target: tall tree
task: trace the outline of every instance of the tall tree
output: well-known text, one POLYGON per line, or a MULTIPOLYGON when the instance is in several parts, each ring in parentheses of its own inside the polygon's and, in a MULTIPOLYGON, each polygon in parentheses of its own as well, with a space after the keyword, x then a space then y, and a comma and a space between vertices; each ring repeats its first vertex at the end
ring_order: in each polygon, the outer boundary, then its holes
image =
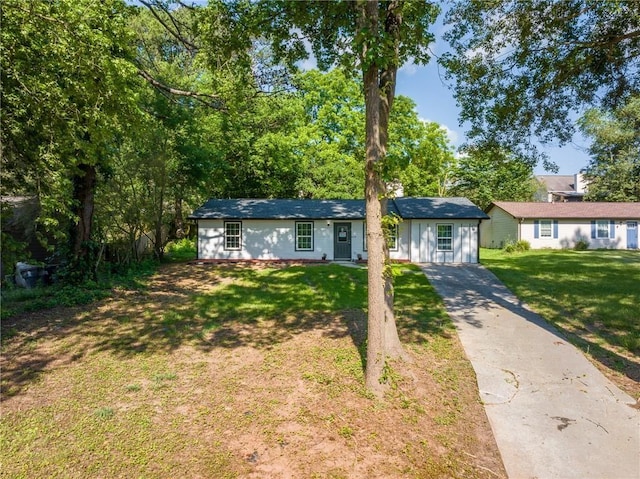
POLYGON ((482 209, 486 208, 493 201, 532 201, 537 188, 537 183, 533 174, 533 165, 525 160, 507 152, 494 145, 478 144, 464 149, 453 174, 451 192, 456 195, 467 197, 482 209))
POLYGON ((388 153, 390 169, 396 168, 396 172, 390 171, 389 176, 398 179, 404 190, 404 194, 408 196, 446 196, 452 173, 456 161, 453 148, 444 129, 439 124, 422 120, 418 118, 413 100, 401 96, 396 99, 394 110, 391 115, 389 134, 389 149, 388 153))
POLYGON ((71 269, 84 276, 92 271, 87 266, 93 262, 91 243, 95 189, 99 171, 108 166, 115 132, 127 125, 135 115, 132 90, 137 86, 136 71, 131 65, 130 34, 126 21, 133 10, 120 0, 108 0, 97 3, 86 0, 62 0, 54 2, 26 2, 19 0, 8 0, 1 3, 3 21, 2 30, 2 152, 3 170, 10 179, 2 187, 38 195, 42 206, 41 224, 69 243, 71 269))
POLYGON ((450 28, 445 35, 453 50, 442 57, 441 62, 455 80, 455 98, 462 107, 461 120, 471 122, 470 138, 498 143, 508 150, 537 157, 534 141, 536 137, 543 142, 558 140, 562 144, 570 141, 575 128, 573 118, 586 106, 600 105, 609 108, 621 105, 640 89, 640 3, 635 1, 570 0, 501 1, 458 0, 449 10, 445 22, 450 28))
POLYGON ((389 367, 389 359, 400 357, 403 353, 398 337, 393 309, 393 288, 384 231, 382 225, 386 210, 387 189, 384 182, 384 165, 388 144, 389 119, 395 96, 397 68, 410 59, 417 63, 426 63, 429 58, 428 45, 434 38, 428 31, 439 11, 437 6, 427 2, 407 2, 400 0, 386 2, 362 1, 354 2, 274 2, 264 1, 251 4, 244 2, 225 2, 226 7, 233 3, 240 14, 247 12, 240 24, 256 36, 262 35, 272 42, 275 55, 287 60, 287 65, 292 66, 305 55, 304 38, 309 41, 321 69, 340 64, 352 72, 359 72, 363 83, 365 107, 365 192, 367 222, 368 268, 368 324, 366 385, 373 393, 382 394, 385 388, 385 368, 389 367))
POLYGON ((339 67, 326 73, 314 70, 297 75, 295 83, 303 101, 306 118, 305 124, 298 130, 293 133, 301 140, 300 151, 304 172, 299 181, 298 188, 302 196, 320 198, 363 198, 364 172, 361 159, 364 155, 364 101, 362 97, 361 83, 355 80, 339 67))
POLYGON ((640 201, 640 96, 634 96, 627 104, 610 112, 605 112, 595 109, 589 110, 580 121, 580 126, 585 135, 594 140, 590 148, 591 160, 584 172, 588 186, 585 199, 591 201, 640 201))

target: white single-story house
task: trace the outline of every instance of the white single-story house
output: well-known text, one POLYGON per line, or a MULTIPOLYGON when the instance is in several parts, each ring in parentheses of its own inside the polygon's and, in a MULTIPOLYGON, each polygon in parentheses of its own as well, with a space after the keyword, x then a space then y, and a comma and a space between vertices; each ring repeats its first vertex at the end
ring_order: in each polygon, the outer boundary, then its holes
POLYGON ((490 219, 481 223, 481 247, 499 248, 509 241, 527 240, 533 249, 548 248, 572 248, 580 241, 587 242, 590 249, 608 248, 613 249, 638 249, 638 224, 640 220, 640 202, 571 202, 551 203, 529 202, 493 202, 486 211, 490 219))
MULTIPOLYGON (((349 261, 367 258, 365 212, 365 200, 261 199, 210 199, 188 218, 197 222, 197 255, 199 260, 318 260, 349 261)), ((480 221, 489 217, 466 198, 417 198, 401 197, 388 201, 388 212, 398 216, 401 220, 390 240, 390 257, 397 261, 474 263, 478 262, 479 227, 480 221)))

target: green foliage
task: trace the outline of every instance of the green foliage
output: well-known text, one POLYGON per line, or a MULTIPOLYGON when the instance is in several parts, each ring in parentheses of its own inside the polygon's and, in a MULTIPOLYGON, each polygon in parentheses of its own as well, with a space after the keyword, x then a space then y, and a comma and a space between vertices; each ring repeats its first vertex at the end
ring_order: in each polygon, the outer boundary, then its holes
POLYGON ((385 172, 386 179, 399 180, 403 187, 405 196, 447 196, 449 185, 456 162, 453 149, 446 132, 440 125, 434 122, 426 122, 418 118, 415 103, 410 99, 403 97, 397 97, 394 103, 394 109, 391 113, 389 131, 389 144, 385 172))
MULTIPOLYGON (((13 274, 15 265, 19 261, 24 261, 28 259, 25 243, 16 239, 16 238, 6 230, 9 222, 13 216, 14 212, 11 206, 4 202, 0 202, 0 261, 2 265, 3 275, 13 274)), ((0 281, 4 282, 4 278, 0 278, 0 281)))
POLYGON ((196 258, 197 253, 195 239, 184 238, 183 239, 174 241, 168 244, 166 250, 167 254, 165 258, 172 262, 179 262, 193 260, 196 258))
POLYGON ((510 240, 506 241, 502 249, 506 253, 519 253, 531 250, 530 242, 526 240, 522 240, 514 241, 510 240))
POLYGON ((80 243, 91 239, 85 234, 90 231, 91 215, 84 215, 92 209, 90 187, 96 170, 108 169, 110 153, 115 143, 115 137, 135 115, 133 89, 140 84, 131 61, 131 33, 126 23, 133 10, 118 0, 109 0, 96 4, 92 1, 26 2, 10 0, 2 3, 1 64, 3 109, 1 131, 3 148, 2 163, 4 191, 38 196, 42 212, 39 222, 51 236, 60 242, 71 240, 79 247, 80 243))
POLYGON ((581 239, 577 240, 575 244, 573 249, 577 251, 584 251, 588 249, 590 244, 588 240, 585 238, 579 238, 581 239))
POLYGON ((603 2, 583 0, 565 1, 508 2, 460 0, 446 13, 445 24, 450 28, 445 35, 453 50, 441 57, 441 63, 447 70, 449 78, 455 79, 455 96, 462 109, 460 121, 471 123, 470 138, 491 140, 522 155, 537 156, 531 140, 533 134, 543 141, 559 140, 561 144, 570 141, 574 130, 573 116, 586 105, 618 106, 640 89, 637 58, 640 52, 640 36, 638 32, 640 13, 636 2, 611 1, 603 2))
POLYGON ((15 287, 2 287, 2 305, 1 318, 5 319, 21 313, 53 308, 57 306, 73 306, 87 304, 111 296, 115 288, 126 288, 139 290, 144 288, 145 279, 156 271, 158 263, 151 261, 146 261, 122 267, 120 271, 101 271, 99 275, 100 281, 86 280, 77 284, 70 284, 59 282, 49 286, 40 286, 30 289, 26 289, 15 287))
POLYGON ((467 147, 463 155, 458 160, 458 164, 453 173, 453 184, 450 189, 451 194, 466 197, 484 210, 492 201, 531 201, 537 189, 537 185, 534 179, 532 164, 493 145, 485 144, 479 144, 472 147, 467 147))
POLYGON ((584 134, 594 140, 589 150, 592 158, 584 173, 588 186, 585 199, 591 201, 626 201, 635 202, 640 201, 640 136, 637 131, 640 123, 640 95, 635 95, 624 105, 611 111, 602 111, 594 109, 587 111, 580 121, 580 126, 584 134))

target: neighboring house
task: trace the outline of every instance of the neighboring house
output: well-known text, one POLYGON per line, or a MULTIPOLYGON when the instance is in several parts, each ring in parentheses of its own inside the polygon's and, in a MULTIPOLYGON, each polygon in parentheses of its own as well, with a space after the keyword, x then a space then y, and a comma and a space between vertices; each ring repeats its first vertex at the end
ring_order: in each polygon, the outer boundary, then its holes
POLYGON ((535 177, 541 183, 541 189, 536 193, 535 197, 536 201, 549 202, 574 202, 583 201, 587 186, 582 174, 576 174, 574 175, 539 175, 535 177))
POLYGON ((530 242, 532 248, 572 248, 581 240, 586 241, 591 249, 605 248, 620 249, 638 249, 638 224, 640 220, 640 203, 571 202, 561 203, 515 202, 493 202, 487 210, 490 220, 481 222, 481 246, 491 248, 499 248, 509 241, 525 240, 530 242))
MULTIPOLYGON (((318 260, 322 259, 350 261, 367 257, 365 234, 365 200, 230 199, 226 200, 210 199, 188 218, 197 221, 198 236, 197 253, 199 260, 318 260)), ((489 217, 466 198, 414 198, 402 197, 388 201, 389 213, 397 215, 401 220, 389 241, 391 258, 399 261, 474 263, 478 262, 479 222, 489 217)))

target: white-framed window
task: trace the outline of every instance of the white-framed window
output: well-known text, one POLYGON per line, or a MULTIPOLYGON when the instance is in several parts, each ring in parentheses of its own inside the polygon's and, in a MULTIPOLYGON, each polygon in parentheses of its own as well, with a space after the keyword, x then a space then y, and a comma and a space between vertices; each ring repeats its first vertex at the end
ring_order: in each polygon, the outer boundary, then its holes
MULTIPOLYGON (((396 251, 398 250, 398 224, 394 224, 389 230, 386 236, 387 241, 387 245, 389 250, 396 251)), ((363 224, 363 251, 367 251, 367 250, 366 220, 363 224)))
POLYGON ((314 226, 313 222, 296 222, 296 251, 312 251, 314 247, 314 235, 313 237, 314 226))
POLYGON ((453 224, 437 224, 437 251, 453 251, 453 224))
POLYGON ((387 228, 386 235, 386 239, 389 250, 398 251, 398 224, 394 224, 387 228))
POLYGON ((540 237, 543 238, 552 238, 553 236, 553 228, 552 230, 553 225, 551 220, 540 220, 539 223, 540 233, 540 237))
POLYGON ((224 250, 240 250, 242 242, 241 240, 242 224, 241 222, 230 221, 224 223, 224 229, 225 233, 224 242, 224 250))
POLYGON ((610 231, 610 221, 608 220, 596 220, 596 238, 601 239, 608 239, 610 235, 609 233, 610 231))

